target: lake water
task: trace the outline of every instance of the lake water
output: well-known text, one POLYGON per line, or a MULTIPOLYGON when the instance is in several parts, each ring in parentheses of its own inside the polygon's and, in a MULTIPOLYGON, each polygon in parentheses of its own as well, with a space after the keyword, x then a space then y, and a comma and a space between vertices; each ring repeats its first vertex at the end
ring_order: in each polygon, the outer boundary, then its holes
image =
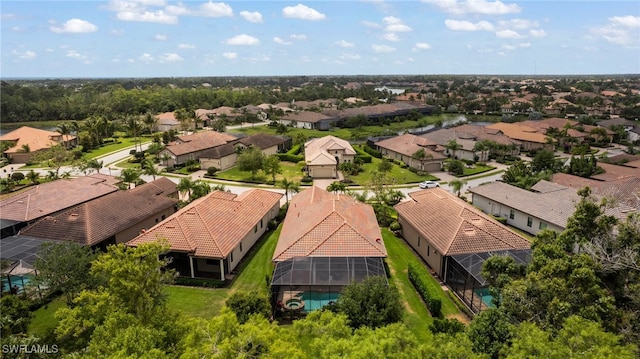
MULTIPOLYGON (((443 120, 443 127, 450 127, 456 125, 467 123, 472 125, 485 126, 491 124, 491 122, 469 121, 464 115, 460 115, 450 119, 443 120)), ((428 132, 433 130, 437 127, 434 125, 429 125, 427 126, 405 130, 398 131, 398 135, 402 135, 407 131, 414 134, 419 134, 428 132)))

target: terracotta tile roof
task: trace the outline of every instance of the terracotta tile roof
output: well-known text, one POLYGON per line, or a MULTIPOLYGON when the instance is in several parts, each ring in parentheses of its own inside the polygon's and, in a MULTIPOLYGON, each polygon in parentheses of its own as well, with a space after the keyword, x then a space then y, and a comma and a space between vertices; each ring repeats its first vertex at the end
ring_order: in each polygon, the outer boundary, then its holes
POLYGON ((313 139, 305 143, 304 147, 305 159, 307 165, 337 164, 337 162, 334 155, 329 153, 330 150, 342 150, 345 155, 356 155, 355 151, 349 142, 333 136, 325 136, 323 137, 313 139))
POLYGON ((536 132, 536 129, 529 127, 520 125, 516 123, 503 123, 502 122, 485 126, 491 129, 495 129, 499 130, 507 136, 514 140, 531 142, 547 144, 547 136, 542 133, 536 132))
POLYGON ((18 194, 7 197, 0 201, 0 216, 4 219, 8 219, 21 222, 34 220, 102 196, 117 191, 117 187, 106 182, 103 177, 84 176, 72 179, 62 179, 38 185, 18 194))
POLYGON ((7 141, 16 142, 16 145, 6 150, 5 153, 16 153, 22 151, 23 145, 28 145, 31 152, 33 152, 44 149, 76 139, 76 136, 70 135, 64 136, 64 142, 59 132, 38 129, 26 126, 23 126, 4 135, 0 136, 0 141, 7 141))
POLYGON ((598 180, 609 181, 620 179, 625 177, 634 176, 640 176, 640 169, 633 167, 610 164, 602 162, 598 162, 598 166, 604 169, 605 173, 594 175, 590 177, 598 180))
POLYGON ((132 190, 114 192, 66 210, 60 213, 46 217, 19 231, 23 235, 36 238, 71 241, 84 245, 93 246, 125 230, 133 227, 143 221, 174 206, 178 201, 167 197, 163 191, 159 191, 159 186, 153 182, 163 181, 160 179, 140 186, 132 190))
POLYGON ((461 135, 458 136, 464 136, 461 134, 465 134, 474 137, 477 141, 484 140, 490 140, 502 144, 512 144, 510 143, 520 144, 520 142, 516 140, 511 139, 507 136, 501 133, 501 131, 497 129, 488 128, 484 126, 481 126, 469 124, 466 124, 452 128, 461 135))
POLYGON ((245 236, 253 231, 254 226, 279 202, 283 195, 279 193, 260 189, 254 189, 244 192, 239 196, 231 193, 216 191, 191 203, 160 223, 126 244, 133 246, 143 243, 153 242, 159 239, 167 239, 172 251, 187 252, 197 257, 206 258, 226 258, 245 236))
POLYGON ((256 134, 240 139, 240 142, 247 146, 253 145, 254 146, 261 149, 266 149, 283 144, 288 140, 282 136, 277 136, 268 134, 260 133, 261 134, 256 134))
POLYGON ((153 190, 157 196, 158 195, 171 196, 177 194, 177 187, 176 183, 165 177, 159 177, 153 181, 140 186, 138 186, 128 191, 134 193, 138 191, 146 193, 153 190))
POLYGON ((175 117, 175 116, 174 112, 164 112, 166 113, 159 114, 154 117, 157 119, 157 125, 175 125, 179 124, 179 122, 175 117))
POLYGON ((277 262, 300 256, 325 257, 386 257, 387 253, 375 215, 371 206, 357 201, 349 196, 331 193, 318 187, 314 186, 297 194, 291 201, 273 257, 277 262))
POLYGON ((201 131, 190 135, 182 136, 178 136, 178 141, 170 143, 166 146, 166 150, 178 156, 194 152, 201 151, 223 145, 235 140, 237 140, 237 138, 227 133, 222 133, 214 131, 201 131))
POLYGON ((472 206, 439 187, 415 192, 409 194, 411 200, 403 201, 395 206, 399 216, 403 218, 419 231, 420 235, 431 242, 436 249, 443 255, 450 255, 487 252, 505 250, 530 248, 530 244, 527 240, 472 206))
POLYGON ((444 159, 447 157, 442 154, 435 151, 444 149, 436 143, 426 138, 407 133, 402 135, 379 141, 375 143, 376 146, 411 157, 414 154, 421 149, 424 149, 427 154, 431 156, 433 160, 444 159))
POLYGON ((634 165, 640 160, 640 156, 624 153, 623 153, 611 156, 608 157, 608 162, 614 163, 625 162, 624 165, 632 167, 640 167, 640 166, 634 165))

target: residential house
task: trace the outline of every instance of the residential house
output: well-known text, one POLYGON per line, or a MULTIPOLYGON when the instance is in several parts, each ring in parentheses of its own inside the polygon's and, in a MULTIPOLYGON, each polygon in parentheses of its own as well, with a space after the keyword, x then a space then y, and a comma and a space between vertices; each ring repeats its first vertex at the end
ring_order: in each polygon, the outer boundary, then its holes
POLYGON ((176 184, 164 176, 154 181, 141 185, 127 191, 117 191, 70 208, 53 215, 49 215, 24 228, 18 234, 22 236, 47 240, 68 241, 91 247, 103 249, 112 244, 124 243, 134 238, 143 231, 153 226, 173 214, 177 210, 176 184))
POLYGON ((303 111, 299 112, 289 112, 280 117, 279 123, 298 128, 321 130, 329 130, 340 119, 333 117, 325 115, 327 114, 309 111, 303 111))
POLYGON ((569 174, 561 173, 555 173, 552 177, 551 182, 564 186, 579 189, 589 187, 594 195, 611 199, 618 203, 623 204, 640 211, 640 171, 639 175, 629 176, 619 178, 606 181, 585 178, 569 174))
POLYGON ((603 120, 597 122, 598 126, 604 127, 610 130, 615 126, 622 126, 626 134, 626 140, 633 142, 640 140, 640 121, 634 121, 628 120, 621 118, 615 118, 617 119, 603 120))
POLYGON ((282 194, 262 189, 251 189, 239 195, 218 191, 213 192, 192 202, 169 217, 127 243, 129 247, 165 239, 170 247, 167 256, 172 258, 171 267, 175 268, 181 276, 225 280, 227 275, 231 273, 259 239, 268 230, 268 222, 278 215, 282 194))
POLYGON ((23 126, 4 135, 0 136, 0 142, 4 143, 8 142, 10 147, 3 153, 14 163, 28 163, 32 160, 34 155, 53 146, 60 145, 66 148, 76 147, 77 143, 77 137, 73 135, 62 135, 57 132, 44 130, 26 126, 23 126))
POLYGON ((436 130, 419 136, 435 143, 446 148, 445 154, 450 157, 470 161, 489 161, 489 150, 476 151, 477 138, 473 135, 458 131, 457 128, 441 128, 436 130), (453 141, 458 144, 461 148, 454 150, 445 147, 453 141))
POLYGON ((383 261, 387 253, 374 211, 370 205, 358 201, 350 196, 330 192, 314 186, 304 190, 292 198, 273 256, 275 268, 271 283, 273 304, 280 310, 293 309, 308 311, 319 309, 337 299, 344 287, 354 282, 359 282, 370 276, 385 276, 386 272, 383 261))
POLYGON ((339 164, 345 162, 352 162, 355 158, 356 152, 348 141, 332 136, 325 136, 325 137, 313 139, 305 143, 304 148, 306 168, 307 173, 313 178, 337 178, 337 169, 339 164))
POLYGON ((99 174, 87 176, 70 179, 61 179, 33 186, 21 192, 7 196, 0 201, 0 217, 2 221, 2 238, 17 234, 18 230, 41 218, 55 214, 66 209, 106 195, 119 190, 116 184, 120 181, 113 177, 99 174))
POLYGON ((434 274, 440 277, 473 311, 477 312, 490 306, 491 298, 488 292, 488 284, 481 274, 482 263, 492 255, 509 255, 521 263, 527 263, 530 259, 530 243, 524 238, 461 199, 440 188, 432 188, 410 193, 409 199, 396 205, 402 236, 426 263, 434 274))
POLYGON ((400 161, 415 169, 428 172, 439 171, 442 169, 443 162, 447 157, 442 153, 446 150, 443 146, 422 137, 407 133, 399 136, 381 140, 375 143, 376 149, 383 155, 391 159, 400 161))
POLYGON ((166 113, 159 114, 155 116, 157 120, 155 124, 155 131, 166 132, 170 130, 176 130, 176 131, 180 130, 180 122, 176 118, 174 112, 164 112, 166 113))
POLYGON ((521 143, 521 149, 527 151, 545 149, 553 151, 554 147, 554 139, 542 133, 538 132, 538 129, 522 125, 519 123, 508 123, 500 122, 485 126, 489 129, 498 130, 511 139, 521 143))
POLYGON ((241 138, 231 142, 206 150, 199 155, 198 159, 203 169, 214 167, 220 170, 225 170, 236 165, 238 155, 242 149, 252 146, 259 149, 267 156, 275 154, 279 152, 283 152, 291 148, 292 143, 289 137, 264 134, 256 134, 247 137, 241 138))
POLYGON ((158 153, 158 157, 162 159, 166 156, 167 160, 163 160, 166 166, 173 166, 185 164, 188 161, 196 161, 204 152, 213 148, 227 144, 237 140, 237 137, 230 134, 213 131, 201 131, 189 135, 179 136, 176 141, 170 143, 162 150, 158 153))

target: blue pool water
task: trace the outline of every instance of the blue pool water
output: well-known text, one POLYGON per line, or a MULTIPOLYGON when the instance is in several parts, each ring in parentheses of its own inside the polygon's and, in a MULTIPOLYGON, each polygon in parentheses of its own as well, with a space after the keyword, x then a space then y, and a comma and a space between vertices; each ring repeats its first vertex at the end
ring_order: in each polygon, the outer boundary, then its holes
POLYGON ((477 289, 476 288, 474 296, 480 296, 482 300, 482 301, 486 306, 488 308, 492 308, 495 306, 492 302, 493 298, 489 291, 489 288, 483 288, 479 290, 477 289))
POLYGON ((331 302, 336 302, 340 294, 338 293, 332 293, 310 292, 303 292, 300 297, 304 302, 304 311, 309 312, 314 310, 318 310, 327 305, 331 302))
MULTIPOLYGON (((10 276, 10 278, 11 286, 17 286, 20 293, 23 289, 23 282, 25 287, 28 285, 30 281, 30 277, 28 276, 21 277, 19 276, 10 276)), ((2 276, 2 292, 6 292, 10 291, 11 288, 10 289, 9 281, 6 276, 2 276)))

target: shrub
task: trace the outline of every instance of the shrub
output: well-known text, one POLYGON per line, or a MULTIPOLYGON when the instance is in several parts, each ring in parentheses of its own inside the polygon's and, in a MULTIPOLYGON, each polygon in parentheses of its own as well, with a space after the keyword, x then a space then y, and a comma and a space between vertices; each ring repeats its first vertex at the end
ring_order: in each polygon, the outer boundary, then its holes
POLYGON ((225 286, 225 282, 220 280, 208 279, 197 278, 181 277, 176 277, 174 284, 178 285, 189 286, 199 287, 214 288, 221 288, 225 286))
POLYGON ((507 222, 507 218, 503 217, 496 216, 492 216, 493 218, 502 224, 506 224, 507 222))
POLYGON ((372 161, 372 157, 368 155, 359 155, 359 154, 355 156, 356 161, 357 160, 361 160, 363 164, 364 163, 371 163, 372 161))
POLYGON ((370 155, 377 158, 382 158, 382 154, 378 151, 368 146, 363 146, 363 150, 370 155))
POLYGON ((297 144, 293 146, 292 147, 289 151, 288 151, 285 153, 292 155, 297 155, 301 152, 302 146, 301 144, 297 144))
POLYGON ((456 333, 463 332, 465 329, 465 325, 457 319, 435 318, 432 325, 431 324, 429 328, 431 332, 435 334, 442 333, 449 335, 452 335, 456 333))
POLYGON ((21 172, 15 172, 11 174, 11 179, 18 182, 23 180, 25 177, 25 175, 21 172))
POLYGON ((239 323, 245 323, 253 315, 260 315, 267 319, 270 314, 271 308, 268 297, 265 293, 254 290, 252 291, 239 291, 234 293, 226 300, 225 304, 235 313, 239 323))
POLYGON ((389 229, 392 231, 397 231, 401 229, 401 226, 398 221, 394 221, 390 224, 389 229))
POLYGON ((207 168, 207 175, 211 176, 215 176, 215 175, 218 170, 216 167, 211 167, 207 168))
POLYGON ((312 182, 313 180, 312 176, 306 175, 301 179, 301 182, 312 182))
POLYGON ((288 153, 278 153, 277 152, 276 157, 277 155, 280 161, 285 161, 295 163, 297 163, 301 161, 304 161, 304 157, 301 155, 296 155, 288 153))
POLYGON ((433 317, 440 317, 442 313, 441 312, 441 300, 432 296, 429 292, 426 284, 428 280, 427 276, 429 275, 424 268, 416 266, 415 264, 410 263, 408 269, 408 276, 410 280, 416 289, 423 299, 427 306, 433 317))

